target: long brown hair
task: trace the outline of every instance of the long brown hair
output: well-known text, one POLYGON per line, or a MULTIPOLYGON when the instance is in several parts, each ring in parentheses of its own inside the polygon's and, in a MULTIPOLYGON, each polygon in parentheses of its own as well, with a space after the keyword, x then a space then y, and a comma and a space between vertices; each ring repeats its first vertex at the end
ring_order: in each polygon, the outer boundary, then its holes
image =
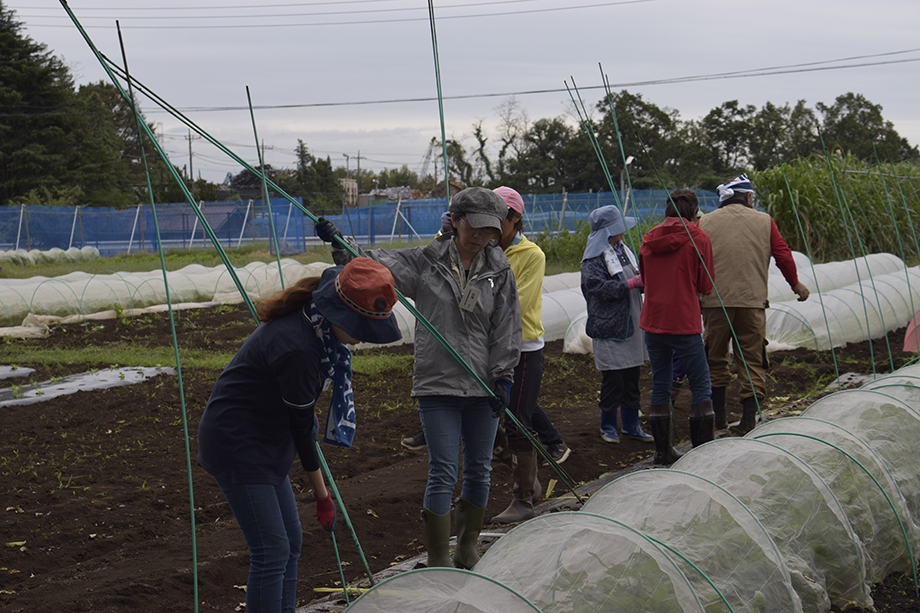
POLYGON ((259 303, 257 307, 258 318, 260 322, 268 322, 293 312, 312 300, 312 295, 320 283, 320 277, 307 277, 299 280, 289 287, 267 298, 259 303))

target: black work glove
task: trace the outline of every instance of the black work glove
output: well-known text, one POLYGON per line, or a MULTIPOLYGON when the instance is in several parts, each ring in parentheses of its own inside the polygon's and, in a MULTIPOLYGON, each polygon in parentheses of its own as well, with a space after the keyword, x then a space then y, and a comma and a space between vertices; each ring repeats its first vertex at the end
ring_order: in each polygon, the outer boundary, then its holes
POLYGON ((493 386, 494 397, 489 398, 490 405, 493 410, 493 417, 497 418, 501 416, 504 410, 509 405, 511 382, 507 380, 497 380, 493 386))
POLYGON ((320 238, 325 242, 333 242, 336 236, 342 236, 340 231, 336 228, 332 222, 320 216, 314 226, 316 236, 320 238))

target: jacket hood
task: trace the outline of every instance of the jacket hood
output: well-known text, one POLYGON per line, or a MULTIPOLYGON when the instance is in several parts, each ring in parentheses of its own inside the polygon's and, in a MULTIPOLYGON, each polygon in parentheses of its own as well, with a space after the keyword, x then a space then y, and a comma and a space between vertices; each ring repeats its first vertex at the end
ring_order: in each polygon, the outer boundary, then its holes
POLYGON ((696 224, 686 224, 686 228, 678 217, 670 217, 644 235, 643 244, 653 253, 663 254, 676 251, 691 241, 691 236, 696 237, 701 231, 696 224))

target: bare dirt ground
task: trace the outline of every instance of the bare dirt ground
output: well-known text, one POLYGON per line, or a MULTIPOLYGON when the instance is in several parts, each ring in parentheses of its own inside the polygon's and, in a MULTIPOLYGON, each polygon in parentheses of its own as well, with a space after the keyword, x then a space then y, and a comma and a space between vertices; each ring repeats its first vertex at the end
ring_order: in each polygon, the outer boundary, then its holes
MULTIPOLYGON (((211 477, 195 463, 197 424, 219 370, 182 368, 191 462, 187 460, 178 378, 163 375, 137 385, 74 394, 35 404, 1 408, 0 471, 3 546, 0 550, 0 610, 11 612, 148 611, 162 613, 193 611, 196 590, 193 555, 197 557, 197 598, 200 611, 243 611, 249 552, 225 501, 211 477), (194 489, 195 547, 193 543, 189 481, 194 489)), ((420 429, 411 395, 410 371, 402 367, 374 376, 356 374, 354 381, 359 412, 358 432, 353 448, 322 447, 371 569, 374 573, 422 552, 419 511, 426 480, 428 454, 401 449, 399 439, 420 429)), ((591 356, 562 354, 561 341, 548 344, 541 403, 574 452, 562 466, 576 484, 586 483, 650 457, 653 445, 627 440, 615 446, 600 440, 597 396, 600 380, 591 356)), ((130 345, 141 355, 148 346, 172 344, 166 315, 58 327, 47 340, 5 340, 0 343, 0 363, 34 367, 33 382, 110 366, 107 362, 56 367, 22 361, 20 347, 38 345, 67 349, 88 346, 130 345)), ((817 394, 836 375, 829 353, 800 350, 771 354, 769 412, 780 411, 817 394)), ((313 589, 333 587, 340 581, 332 542, 313 520, 314 508, 303 472, 296 462, 291 475, 300 502, 305 534, 298 595, 301 606, 326 595, 313 589)), ((235 351, 254 327, 246 309, 222 308, 181 313, 177 323, 180 348, 235 351)), ((872 593, 878 611, 920 611, 910 579, 893 575, 872 593)), ((856 343, 836 352, 841 372, 872 373, 869 343, 856 343)), ((348 583, 365 573, 355 546, 341 520, 336 535, 348 583)), ((511 499, 511 473, 505 466, 496 466, 487 517, 500 512, 511 499)), ((689 399, 686 393, 677 400, 679 438, 686 439, 689 399)), ((877 372, 891 370, 887 343, 873 342, 877 372)), ((900 353, 903 330, 889 335, 897 369, 913 355, 900 353)), ((643 401, 647 406, 650 383, 647 371, 642 378, 643 401)), ((729 390, 729 408, 737 406, 737 383, 729 390)), ((412 346, 370 350, 406 354, 412 346)), ((539 476, 545 484, 556 475, 543 466, 539 476)), ((565 494, 565 488, 557 483, 554 495, 565 494)))

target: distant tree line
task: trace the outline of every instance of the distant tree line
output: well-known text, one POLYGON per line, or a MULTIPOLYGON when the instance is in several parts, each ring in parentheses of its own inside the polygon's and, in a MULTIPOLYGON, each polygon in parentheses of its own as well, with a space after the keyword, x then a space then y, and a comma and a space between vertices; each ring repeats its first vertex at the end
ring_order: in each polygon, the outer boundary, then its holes
POLYGON ((817 103, 811 110, 802 99, 793 106, 767 103, 761 108, 740 104, 738 100, 727 101, 698 120, 681 120, 677 110, 659 107, 636 94, 623 90, 598 103, 581 125, 565 116, 531 122, 513 98, 498 108, 500 121, 492 155, 481 121, 472 128, 473 145, 465 148, 455 141, 449 141, 448 159, 452 177, 457 175, 465 185, 508 186, 530 193, 605 191, 612 188, 586 130, 593 130, 615 190, 619 188, 625 157, 633 157, 627 172, 634 189, 660 189, 676 187, 712 189, 732 176, 748 170, 763 170, 785 162, 823 155, 825 150, 854 156, 859 159, 875 161, 875 151, 883 162, 917 161, 918 149, 898 134, 891 122, 883 118, 882 107, 855 93, 840 94, 832 104, 817 103))
MULTIPOLYGON (((768 103, 759 109, 731 99, 697 120, 682 120, 677 110, 660 107, 625 89, 596 104, 582 123, 568 115, 531 121, 513 97, 496 109, 499 119, 496 135, 487 134, 483 120, 474 125, 468 138, 446 141, 447 161, 451 179, 463 185, 510 186, 527 193, 604 191, 618 187, 624 166, 620 148, 631 157, 628 173, 633 189, 684 187, 710 189, 742 170, 764 170, 780 163, 822 154, 825 148, 871 162, 876 152, 884 162, 915 162, 919 150, 907 142, 882 115, 882 107, 855 93, 842 94, 830 105, 818 102, 812 110, 801 100, 793 106, 768 103), (605 173, 586 130, 592 130, 608 167, 605 173)), ((18 203, 125 207, 148 202, 147 181, 133 113, 114 85, 102 82, 77 87, 64 62, 22 33, 22 26, 0 0, 0 206, 18 203)), ((443 144, 433 139, 420 171, 402 168, 349 173, 326 158, 315 157, 301 139, 295 149, 296 165, 293 169, 264 168, 265 175, 291 196, 303 197, 308 206, 321 209, 341 206, 344 194, 340 179, 355 178, 360 192, 406 186, 425 196, 444 178, 428 168, 444 168, 443 144)), ((262 181, 245 168, 231 178, 228 190, 175 168, 197 200, 263 198, 262 181)), ((155 203, 185 201, 184 193, 146 138, 144 148, 155 203)))

